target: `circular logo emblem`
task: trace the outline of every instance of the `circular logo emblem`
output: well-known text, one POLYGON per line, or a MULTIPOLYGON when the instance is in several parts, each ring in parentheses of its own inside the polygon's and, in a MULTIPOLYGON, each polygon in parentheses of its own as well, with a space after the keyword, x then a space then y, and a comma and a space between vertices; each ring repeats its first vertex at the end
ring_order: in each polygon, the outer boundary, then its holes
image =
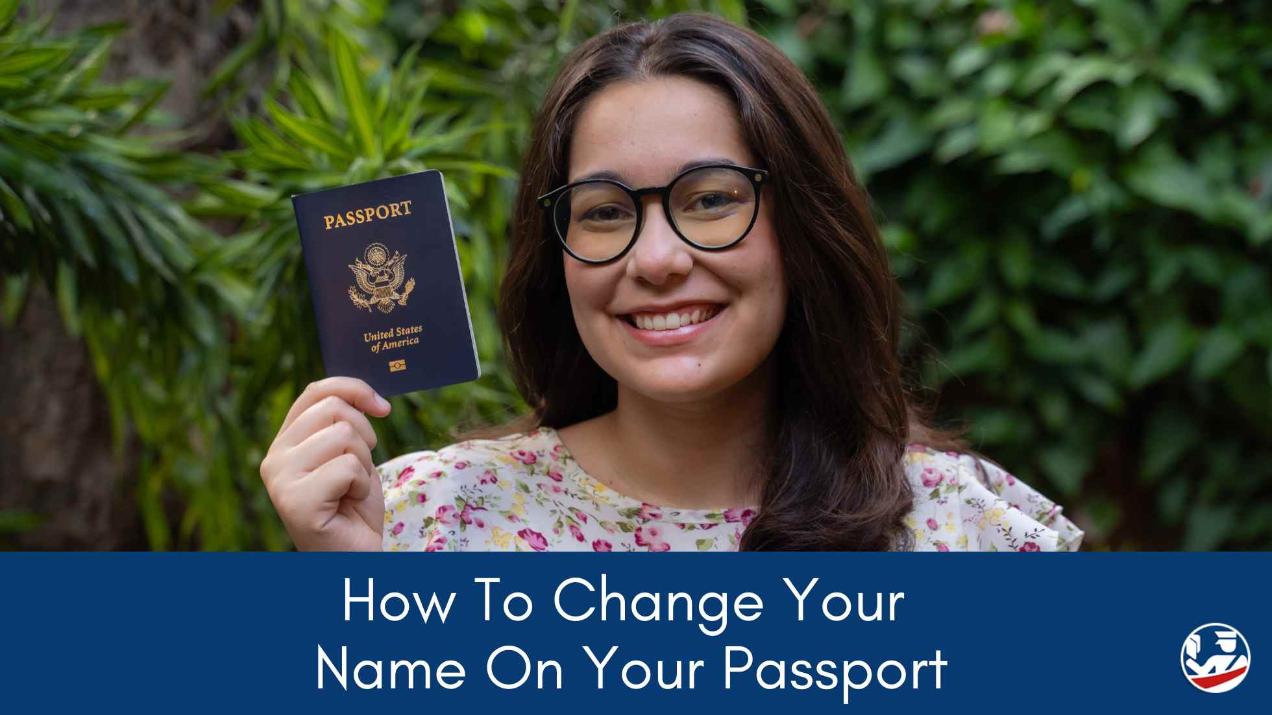
POLYGON ((1197 688, 1207 693, 1221 693, 1234 689, 1243 681, 1249 672, 1251 657, 1249 646, 1244 637, 1237 629, 1222 623, 1209 623, 1194 629, 1186 638, 1181 649, 1181 667, 1186 678, 1197 688))
POLYGON ((364 255, 365 260, 372 266, 377 268, 383 266, 388 258, 388 248, 379 242, 368 245, 366 249, 364 255))

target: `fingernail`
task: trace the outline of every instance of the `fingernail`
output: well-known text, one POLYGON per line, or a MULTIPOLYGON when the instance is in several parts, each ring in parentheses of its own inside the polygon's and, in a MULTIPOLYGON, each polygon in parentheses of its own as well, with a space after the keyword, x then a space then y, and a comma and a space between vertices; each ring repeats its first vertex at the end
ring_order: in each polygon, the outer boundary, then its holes
POLYGON ((375 396, 378 408, 382 410, 386 410, 390 409, 390 403, 383 397, 376 392, 375 396))

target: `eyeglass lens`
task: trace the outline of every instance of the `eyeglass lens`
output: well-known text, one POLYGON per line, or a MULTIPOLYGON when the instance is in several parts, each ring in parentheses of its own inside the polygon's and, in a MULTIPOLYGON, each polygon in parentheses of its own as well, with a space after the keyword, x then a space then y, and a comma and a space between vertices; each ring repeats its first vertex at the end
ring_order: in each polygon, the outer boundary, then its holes
MULTIPOLYGON (((706 167, 686 173, 676 180, 669 194, 670 219, 675 229, 692 243, 708 248, 721 248, 739 240, 751 225, 756 209, 755 188, 747 176, 732 168, 706 167)), ((553 213, 555 229, 573 253, 585 259, 599 261, 614 257, 627 248, 637 227, 637 209, 629 193, 618 185, 605 181, 595 181, 572 188, 558 197, 553 213)))

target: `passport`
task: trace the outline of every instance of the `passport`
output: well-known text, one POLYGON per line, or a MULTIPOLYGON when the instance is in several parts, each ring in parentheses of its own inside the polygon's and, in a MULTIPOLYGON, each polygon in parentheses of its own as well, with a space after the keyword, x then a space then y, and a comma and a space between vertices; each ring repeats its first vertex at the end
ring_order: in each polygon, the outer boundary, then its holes
POLYGON ((317 325, 326 374, 361 378, 385 396, 473 380, 481 374, 442 174, 432 170, 292 196, 317 325))

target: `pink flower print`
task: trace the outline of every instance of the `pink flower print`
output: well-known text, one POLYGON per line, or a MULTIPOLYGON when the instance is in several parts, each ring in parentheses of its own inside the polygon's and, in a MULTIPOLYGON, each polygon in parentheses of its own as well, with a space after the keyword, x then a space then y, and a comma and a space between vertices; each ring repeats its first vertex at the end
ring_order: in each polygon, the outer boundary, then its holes
POLYGON ((936 542, 936 548, 938 552, 949 552, 948 546, 943 542, 936 542))
POLYGON ((446 473, 442 470, 436 470, 429 474, 429 479, 436 480, 442 478, 446 473))
POLYGON ((454 467, 461 470, 466 469, 469 465, 467 461, 460 460, 454 463, 454 467))
POLYGON ((752 521, 756 513, 754 509, 750 508, 732 508, 724 511, 724 515, 726 522, 735 523, 740 521, 745 527, 752 521))
POLYGON ((434 533, 430 538, 425 547, 425 552, 435 552, 443 550, 447 542, 447 539, 445 535, 434 533))
POLYGON ((1030 541, 1026 541, 1018 550, 1021 552, 1036 552, 1040 551, 1040 547, 1036 542, 1030 541))
POLYGON ((930 530, 938 530, 939 526, 938 522, 933 518, 928 518, 926 524, 930 530))
POLYGON ((581 542, 585 541, 585 537, 583 533, 579 527, 573 524, 568 525, 569 530, 574 537, 577 541, 581 542))
POLYGON ((550 470, 546 473, 548 477, 557 482, 561 482, 563 479, 562 473, 556 470, 550 470))
POLYGON ((698 524, 700 530, 705 530, 715 528, 718 524, 714 522, 706 522, 698 524))
POLYGON ((602 539, 597 539, 592 542, 592 547, 595 552, 611 552, 613 548, 611 543, 609 541, 602 539))
POLYGON ((527 450, 519 449, 514 451, 510 454, 514 459, 526 465, 532 465, 537 462, 537 458, 535 454, 527 450))
POLYGON ((439 506, 435 513, 435 517, 438 522, 442 524, 449 525, 454 524, 454 518, 457 511, 453 505, 447 504, 439 506))
POLYGON ((638 518, 645 521, 660 519, 662 515, 661 511, 656 506, 646 503, 642 503, 638 514, 638 518))
POLYGON ((585 524, 588 523, 588 516, 577 508, 573 508, 572 511, 575 517, 581 522, 585 524))
POLYGON ((479 478, 479 483, 483 485, 497 483, 497 478, 494 472, 490 470, 486 470, 479 478))
POLYGON ((528 528, 523 528, 516 533, 521 538, 533 549, 537 551, 543 551, 547 549, 547 541, 543 534, 528 528))
POLYGON ((405 526, 404 522, 399 521, 392 527, 391 532, 394 536, 400 535, 403 530, 405 526))
POLYGON ((485 524, 481 517, 474 512, 485 511, 486 507, 473 507, 470 503, 465 505, 459 516, 461 522, 467 525, 474 525, 479 528, 484 528, 485 524))
POLYGON ((660 528, 655 526, 642 526, 636 528, 634 535, 637 546, 645 546, 648 550, 656 552, 664 552, 670 550, 670 544, 662 538, 662 533, 660 528))
POLYGON ((1006 483, 1010 486, 1014 486, 1016 482, 1014 476, 1008 473, 1009 474, 1005 474, 1006 483))
POLYGON ((558 484, 543 482, 539 482, 536 486, 540 491, 558 494, 562 493, 562 489, 558 484))
POLYGON ((427 501, 427 497, 426 493, 422 492, 418 492, 416 495, 416 499, 418 503, 424 503, 427 501))
POLYGON ((933 488, 941 484, 945 477, 933 467, 925 467, 922 472, 921 481, 924 487, 929 488, 933 488))
POLYGON ((406 467, 399 473, 394 485, 399 487, 406 483, 414 473, 415 470, 413 465, 406 467))

